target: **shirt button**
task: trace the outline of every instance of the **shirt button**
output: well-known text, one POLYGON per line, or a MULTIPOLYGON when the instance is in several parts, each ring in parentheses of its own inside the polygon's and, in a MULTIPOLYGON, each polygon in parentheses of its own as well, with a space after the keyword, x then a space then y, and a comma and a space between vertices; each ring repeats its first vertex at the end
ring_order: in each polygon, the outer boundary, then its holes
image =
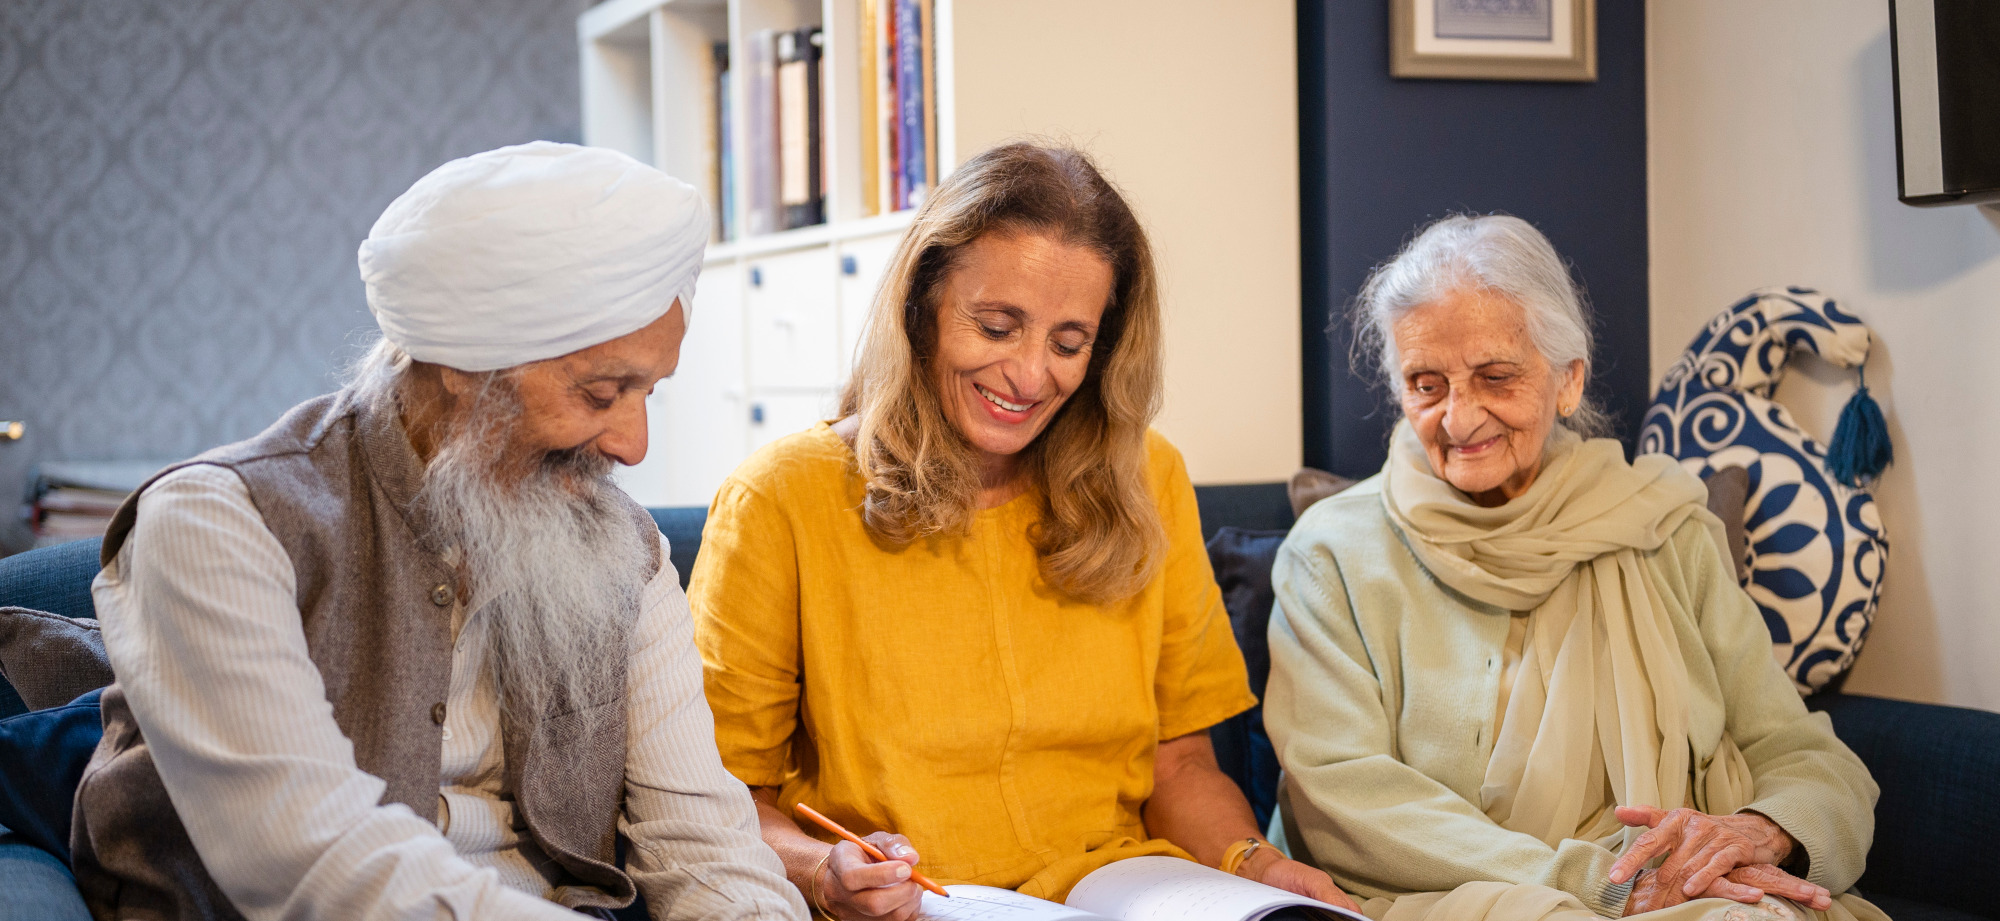
POLYGON ((445 703, 441 702, 434 704, 430 711, 431 718, 435 724, 442 726, 446 720, 447 710, 445 703))
POLYGON ((454 599, 454 594, 449 584, 441 583, 434 588, 431 595, 431 599, 435 605, 442 607, 449 606, 454 599))

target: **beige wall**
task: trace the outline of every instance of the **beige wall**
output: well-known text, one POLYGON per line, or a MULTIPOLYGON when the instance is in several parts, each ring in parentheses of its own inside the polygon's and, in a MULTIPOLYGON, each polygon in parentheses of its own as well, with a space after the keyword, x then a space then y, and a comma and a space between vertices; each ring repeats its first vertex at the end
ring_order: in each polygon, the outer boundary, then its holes
POLYGON ((1294 5, 1288 0, 1171 0, 1077 3, 1072 0, 955 0, 956 153, 962 159, 1003 140, 1030 134, 1065 140, 1087 149, 1129 196, 1152 238, 1161 271, 1167 327, 1168 402, 1158 426, 1182 449, 1195 482, 1214 483, 1283 479, 1297 469, 1302 453, 1297 121, 1294 5))
MULTIPOLYGON (((1656 379, 1704 321, 1750 288, 1779 282, 1816 286, 1837 296, 1878 334, 1867 380, 1889 417, 1897 460, 1876 491, 1892 547, 1880 612, 1847 688, 1856 692, 2000 710, 2000 489, 1995 489, 2000 433, 2000 212, 1965 206, 1918 210, 1897 202, 1887 4, 1877 0, 1670 0, 1648 3, 1652 314, 1652 368, 1656 379)), ((1813 360, 1787 378, 1778 395, 1808 430, 1825 439, 1853 386, 1852 375, 1813 360)))

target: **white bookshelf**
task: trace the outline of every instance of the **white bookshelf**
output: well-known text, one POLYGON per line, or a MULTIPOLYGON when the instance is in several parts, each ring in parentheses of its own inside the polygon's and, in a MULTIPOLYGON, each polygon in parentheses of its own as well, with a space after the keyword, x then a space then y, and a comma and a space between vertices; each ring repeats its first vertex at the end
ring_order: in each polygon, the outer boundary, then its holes
MULTIPOLYGON (((822 29, 821 92, 826 223, 770 233, 748 235, 752 158, 738 155, 733 162, 737 239, 710 244, 680 369, 649 401, 651 443, 646 462, 621 472, 621 483, 641 502, 651 505, 706 504, 721 479, 754 448, 831 414, 874 288, 912 212, 869 215, 862 199, 860 0, 607 0, 579 16, 584 143, 623 151, 703 189, 715 210, 719 175, 714 44, 730 45, 732 148, 747 152, 748 39, 761 30, 822 29)), ((934 2, 933 55, 940 89, 949 86, 949 0, 934 2)), ((941 91, 931 113, 939 120, 940 162, 953 163, 948 95, 941 91)))
MULTIPOLYGON (((1133 203, 1155 243, 1168 321, 1168 404, 1160 426, 1181 448, 1198 483, 1283 479, 1299 462, 1297 165, 1294 5, 1280 0, 932 0, 931 48, 939 176, 990 144, 1023 136, 1060 139, 1088 149, 1133 203)), ((738 239, 710 245, 679 370, 649 400, 651 445, 646 462, 621 472, 621 485, 647 505, 706 505, 723 478, 756 447, 831 415, 877 284, 912 213, 869 215, 862 199, 861 0, 604 0, 579 16, 584 143, 625 151, 713 194, 717 156, 713 44, 730 44, 733 150, 746 152, 747 39, 763 29, 821 28, 825 224, 759 235, 748 235, 748 156, 734 157, 738 239)))

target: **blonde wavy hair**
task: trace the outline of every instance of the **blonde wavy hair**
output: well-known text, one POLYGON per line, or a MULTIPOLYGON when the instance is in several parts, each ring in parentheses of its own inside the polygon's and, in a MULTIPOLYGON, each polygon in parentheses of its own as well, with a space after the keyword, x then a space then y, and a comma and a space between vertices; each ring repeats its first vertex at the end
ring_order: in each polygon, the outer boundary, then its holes
POLYGON ((898 249, 874 300, 852 374, 841 395, 841 415, 860 417, 854 452, 867 489, 862 514, 872 532, 891 543, 906 544, 934 535, 965 533, 977 509, 981 485, 974 450, 944 414, 934 363, 941 295, 960 255, 974 241, 989 233, 1031 233, 1090 249, 1103 257, 1113 270, 1113 291, 1099 326, 1084 380, 1021 459, 1042 501, 1040 520, 1030 533, 1044 579, 1073 598, 1100 603, 1131 597, 1157 573, 1167 540, 1147 483, 1146 436, 1163 399, 1162 328, 1156 276, 1148 237, 1125 201, 1084 153, 1064 147, 1015 142, 987 150, 960 166, 925 200, 898 249))

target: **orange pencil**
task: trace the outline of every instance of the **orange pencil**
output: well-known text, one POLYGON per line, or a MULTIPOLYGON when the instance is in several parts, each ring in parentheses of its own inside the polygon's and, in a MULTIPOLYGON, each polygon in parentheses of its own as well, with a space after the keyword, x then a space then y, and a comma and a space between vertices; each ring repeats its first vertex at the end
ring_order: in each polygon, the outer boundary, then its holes
MULTIPOLYGON (((878 862, 885 862, 890 859, 876 847, 858 837, 834 821, 801 802, 794 805, 797 812, 829 831, 859 846, 869 857, 878 862)), ((925 889, 940 896, 949 897, 949 893, 942 887, 912 868, 910 878, 925 889)))

